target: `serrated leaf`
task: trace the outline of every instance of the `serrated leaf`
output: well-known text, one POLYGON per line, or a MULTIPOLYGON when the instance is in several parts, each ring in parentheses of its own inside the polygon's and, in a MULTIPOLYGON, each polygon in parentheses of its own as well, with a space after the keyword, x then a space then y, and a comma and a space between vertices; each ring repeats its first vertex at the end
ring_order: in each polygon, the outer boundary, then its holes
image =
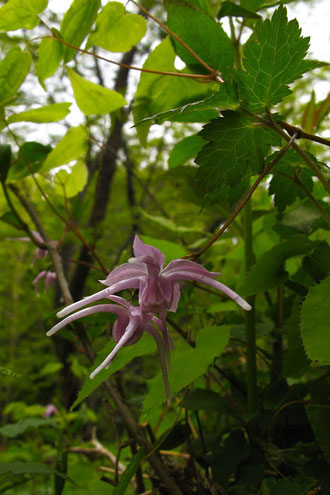
MULTIPOLYGON (((137 124, 147 117, 178 106, 204 97, 208 91, 212 91, 215 85, 201 84, 189 79, 178 77, 165 77, 162 75, 143 72, 140 77, 140 81, 135 96, 133 108, 134 123, 137 124)), ((175 54, 171 41, 167 37, 151 52, 142 68, 163 71, 178 72, 174 66, 175 54)), ((151 122, 146 120, 137 127, 137 132, 141 143, 145 146, 151 122)))
POLYGON ((2 182, 5 182, 7 177, 10 165, 11 159, 11 149, 10 145, 4 144, 0 144, 0 178, 2 182))
POLYGON ((283 270, 283 264, 285 260, 294 256, 306 254, 312 250, 315 246, 315 242, 311 241, 304 235, 292 235, 289 240, 283 241, 264 253, 247 274, 244 284, 239 288, 238 292, 243 296, 251 295, 271 289, 283 283, 287 277, 287 273, 283 270))
MULTIPOLYGON (((99 373, 95 377, 92 381, 88 376, 85 381, 82 388, 79 393, 77 398, 71 407, 71 410, 77 406, 94 391, 99 387, 101 383, 108 379, 115 372, 122 368, 136 357, 141 356, 155 352, 156 345, 152 337, 148 335, 144 335, 138 342, 131 346, 123 347, 114 360, 108 369, 104 369, 99 373)), ((102 362, 115 346, 115 342, 112 342, 104 348, 98 355, 93 366, 89 369, 89 374, 102 362)))
POLYGON ((57 144, 47 157, 39 173, 44 173, 58 166, 67 164, 72 161, 80 158, 86 154, 87 150, 87 132, 83 126, 71 127, 62 139, 57 144))
POLYGON ((187 252, 184 247, 180 245, 173 242, 161 239, 157 239, 144 235, 140 235, 144 243, 152 246, 158 249, 165 254, 165 262, 166 264, 175 259, 181 258, 187 254, 187 252))
POLYGON ((330 405, 328 400, 326 404, 314 405, 313 404, 307 405, 305 407, 307 415, 312 427, 315 437, 318 443, 328 459, 330 459, 330 446, 329 442, 330 434, 330 405))
MULTIPOLYGON (((67 42, 75 47, 79 47, 89 32, 96 18, 98 10, 101 4, 101 0, 74 0, 65 14, 60 27, 61 37, 67 42)), ((67 46, 63 47, 63 55, 65 63, 69 62, 74 56, 76 52, 75 50, 67 46)))
MULTIPOLYGON (((171 357, 172 368, 169 372, 169 380, 172 396, 195 379, 205 373, 215 357, 222 354, 229 338, 230 332, 230 326, 212 327, 203 328, 199 333, 196 340, 196 346, 193 350, 184 340, 177 343, 171 357)), ((158 373, 153 379, 148 382, 148 392, 144 399, 143 408, 143 413, 147 415, 155 408, 156 408, 166 400, 165 391, 163 383, 162 374, 158 373)))
POLYGON ((73 90, 75 99, 78 106, 83 113, 87 115, 95 114, 97 115, 101 115, 115 111, 126 105, 126 101, 122 94, 86 80, 80 76, 74 71, 67 66, 67 71, 73 90))
POLYGON ((276 146, 279 142, 278 138, 273 132, 257 126, 246 116, 237 112, 226 111, 221 118, 214 120, 207 124, 199 134, 204 140, 210 142, 202 148, 195 161, 200 166, 197 173, 198 184, 205 193, 221 187, 225 184, 233 188, 245 177, 251 173, 251 169, 254 171, 261 172, 264 164, 264 157, 271 144, 276 146))
POLYGON ((63 53, 64 44, 54 38, 44 38, 41 42, 38 49, 38 59, 36 65, 36 73, 39 81, 42 87, 46 90, 46 85, 45 87, 44 81, 55 73, 61 61, 63 53))
POLYGON ((168 163, 169 168, 174 168, 185 163, 189 160, 195 157, 196 155, 201 149, 204 146, 205 142, 200 136, 196 135, 192 135, 185 138, 178 142, 170 153, 168 163))
POLYGON ((136 455, 133 458, 130 463, 125 470, 113 492, 112 491, 112 495, 123 495, 126 491, 131 480, 136 472, 142 461, 145 455, 144 449, 140 448, 136 455))
POLYGON ((262 110, 265 106, 269 107, 279 102, 291 92, 288 85, 301 77, 303 73, 316 66, 313 62, 303 60, 309 47, 309 38, 303 38, 297 20, 288 21, 286 7, 280 6, 274 13, 271 20, 266 19, 260 30, 253 35, 245 45, 244 54, 244 70, 236 71, 236 76, 239 86, 240 94, 246 108, 254 112, 262 110))
POLYGON ((32 170, 33 173, 37 173, 43 165, 43 164, 51 150, 51 146, 46 146, 40 143, 36 142, 25 142, 21 147, 18 153, 17 159, 13 162, 10 168, 8 176, 8 180, 12 181, 15 180, 19 180, 30 175, 32 170), (30 168, 26 165, 28 161, 30 168))
POLYGON ((54 176, 55 191, 57 194, 64 195, 68 198, 75 196, 82 191, 86 184, 88 179, 88 170, 86 164, 80 160, 71 168, 69 173, 65 170, 61 170, 54 176))
POLYGON ((124 5, 118 2, 109 2, 100 13, 97 17, 95 31, 91 33, 88 40, 87 47, 94 45, 98 46, 112 52, 123 52, 128 51, 142 39, 146 32, 147 26, 146 21, 141 15, 133 14, 126 14, 124 5))
POLYGON ((219 116, 216 110, 234 110, 238 108, 238 98, 233 85, 231 81, 227 81, 221 85, 218 91, 204 99, 188 103, 180 107, 169 110, 146 118, 141 121, 136 123, 137 126, 141 123, 151 121, 156 124, 161 124, 166 121, 202 122, 206 122, 219 116))
POLYGON ((304 346, 308 357, 317 365, 326 365, 330 364, 330 340, 328 336, 330 325, 330 276, 328 276, 318 284, 310 289, 302 305, 301 318, 301 324, 300 328, 304 346))
POLYGON ((7 31, 11 31, 19 29, 32 29, 39 23, 38 14, 42 12, 47 6, 49 0, 8 0, 8 2, 0 8, 0 30, 7 31))
POLYGON ((261 17, 260 15, 230 1, 225 1, 221 3, 221 7, 217 17, 220 18, 227 16, 237 17, 250 18, 260 19, 261 17))
POLYGON ((25 79, 29 71, 32 60, 31 55, 27 52, 21 51, 19 47, 13 47, 7 54, 0 64, 0 104, 5 105, 8 100, 14 95, 25 79))
MULTIPOLYGON (((166 0, 165 5, 168 15, 168 26, 174 32, 205 62, 212 68, 223 72, 227 72, 228 68, 233 66, 234 59, 232 43, 220 24, 207 14, 192 6, 171 0, 166 0)), ((190 52, 174 39, 174 44, 176 52, 181 59, 190 67, 199 73, 205 70, 190 52)))
POLYGON ((55 122, 61 120, 67 116, 70 112, 70 107, 72 103, 65 102, 63 103, 57 103, 41 107, 34 109, 11 115, 7 118, 8 123, 22 122, 22 121, 38 123, 42 123, 55 122))
POLYGON ((9 438, 13 438, 24 433, 27 430, 33 428, 39 428, 43 426, 47 426, 51 425, 55 427, 53 419, 43 418, 29 418, 20 420, 16 423, 8 424, 0 428, 0 435, 2 435, 9 438))

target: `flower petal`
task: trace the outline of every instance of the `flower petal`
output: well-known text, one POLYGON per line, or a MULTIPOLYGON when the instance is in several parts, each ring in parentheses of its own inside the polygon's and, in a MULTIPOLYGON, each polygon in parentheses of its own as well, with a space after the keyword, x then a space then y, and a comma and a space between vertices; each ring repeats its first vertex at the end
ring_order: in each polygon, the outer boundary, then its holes
POLYGON ((154 247, 146 244, 142 241, 138 235, 135 235, 133 245, 133 249, 134 255, 138 262, 143 261, 147 263, 153 263, 157 265, 161 268, 163 267, 165 260, 165 255, 161 251, 154 247))
POLYGON ((210 272, 204 267, 193 261, 180 259, 177 259, 170 262, 162 272, 162 276, 166 277, 175 273, 179 271, 181 272, 186 271, 190 273, 194 273, 210 277, 211 278, 215 278, 222 274, 215 272, 210 272))
POLYGON ((245 310, 252 310, 251 306, 242 298, 235 292, 225 285, 219 282, 208 276, 206 276, 193 272, 183 271, 181 272, 177 272, 173 274, 168 277, 172 282, 177 282, 185 280, 193 280, 213 287, 227 295, 230 298, 245 310))
POLYGON ((135 289, 139 287, 140 279, 138 278, 131 278, 117 283, 90 296, 88 296, 79 301, 75 302, 59 311, 57 314, 58 317, 63 317, 72 312, 91 303, 99 300, 103 298, 107 298, 108 296, 125 289, 135 289))
POLYGON ((166 360, 166 356, 164 344, 162 339, 160 335, 154 327, 150 324, 146 325, 146 330, 153 336, 156 341, 157 346, 159 355, 162 374, 165 387, 166 396, 167 400, 167 404, 170 405, 171 403, 171 395, 170 388, 167 371, 166 360))
POLYGON ((46 334, 48 336, 52 335, 65 326, 76 320, 89 315, 100 312, 109 312, 117 314, 118 316, 122 316, 126 315, 126 310, 117 305, 109 304, 101 304, 103 305, 98 305, 86 308, 73 314, 61 321, 50 329, 46 334))
POLYGON ((110 353, 104 361, 90 374, 90 378, 93 379, 101 370, 109 365, 120 349, 133 335, 136 329, 138 323, 135 318, 130 321, 124 334, 115 347, 110 353))
POLYGON ((125 263, 112 270, 109 274, 105 280, 98 280, 103 284, 109 286, 119 282, 119 281, 124 279, 127 280, 130 278, 135 278, 139 276, 143 277, 147 275, 147 269, 145 264, 141 262, 134 263, 125 263))

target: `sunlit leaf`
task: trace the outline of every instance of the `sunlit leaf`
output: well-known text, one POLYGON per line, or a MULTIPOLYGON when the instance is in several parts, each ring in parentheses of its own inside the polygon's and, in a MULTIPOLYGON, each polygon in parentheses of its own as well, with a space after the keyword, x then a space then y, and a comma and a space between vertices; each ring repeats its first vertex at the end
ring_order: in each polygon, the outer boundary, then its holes
POLYGON ((54 38, 44 38, 41 42, 39 46, 38 53, 38 59, 36 65, 36 70, 37 76, 42 87, 46 89, 44 81, 55 73, 61 61, 63 52, 63 44, 59 41, 54 38))
POLYGON ((65 170, 60 170, 55 176, 54 180, 55 186, 55 190, 58 194, 63 195, 69 198, 74 196, 78 194, 85 186, 87 182, 88 176, 88 170, 86 164, 80 160, 71 168, 69 173, 65 170))
POLYGON ((21 51, 19 47, 14 47, 9 51, 4 59, 0 63, 0 104, 6 104, 10 98, 14 95, 25 79, 29 71, 32 59, 30 54, 25 51, 21 51))
POLYGON ((9 31, 16 30, 21 28, 26 29, 32 29, 39 23, 38 14, 47 8, 48 0, 8 0, 7 3, 0 8, 0 30, 9 31))
POLYGON ((205 141, 199 136, 197 135, 193 135, 185 138, 177 143, 174 147, 169 156, 168 164, 169 168, 174 168, 185 163, 189 160, 195 157, 196 155, 201 149, 205 145, 205 141))
POLYGON ((261 16, 252 11, 245 9, 245 8, 230 1, 224 1, 221 3, 221 7, 217 17, 220 18, 227 16, 250 18, 260 19, 262 17, 261 16))
POLYGON ((85 155, 87 151, 87 134, 85 129, 83 126, 71 127, 62 139, 57 144, 48 156, 44 163, 40 172, 43 173, 61 165, 64 165, 85 155))
POLYGON ((83 113, 87 115, 94 114, 102 115, 117 110, 126 104, 125 98, 119 93, 99 85, 86 80, 77 74, 76 72, 69 68, 67 70, 71 83, 76 101, 78 106, 83 113))
POLYGON ((141 15, 133 14, 126 14, 124 5, 118 2, 108 2, 104 8, 98 16, 96 20, 96 27, 94 32, 92 32, 88 40, 87 46, 97 45, 111 52, 124 52, 129 50, 139 42, 146 32, 147 26, 146 21, 141 15))
POLYGON ((8 117, 7 121, 10 123, 26 121, 30 122, 41 123, 53 122, 61 120, 67 116, 70 112, 71 103, 65 103, 58 103, 41 107, 12 115, 8 117))
MULTIPOLYGON (((89 32, 96 18, 98 10, 101 4, 101 0, 74 0, 65 14, 60 27, 60 32, 63 39, 68 43, 76 47, 79 47, 89 32)), ((66 46, 63 49, 64 62, 66 63, 74 57, 76 50, 66 46)))

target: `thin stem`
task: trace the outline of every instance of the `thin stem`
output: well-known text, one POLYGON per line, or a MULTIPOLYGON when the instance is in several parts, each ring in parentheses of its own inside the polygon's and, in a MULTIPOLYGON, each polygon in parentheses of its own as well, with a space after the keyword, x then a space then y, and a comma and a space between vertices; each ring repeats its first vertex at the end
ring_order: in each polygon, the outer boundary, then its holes
MULTIPOLYGON (((249 414, 253 415, 257 408, 257 383, 256 360, 256 345, 255 322, 255 296, 248 296, 247 301, 252 307, 251 311, 244 312, 245 320, 245 333, 247 345, 247 351, 246 355, 247 361, 247 410, 249 414)), ((246 203, 243 219, 244 231, 244 241, 245 273, 248 273, 254 262, 253 245, 253 224, 251 200, 246 203)))
POLYGON ((200 80, 212 82, 214 78, 212 75, 198 74, 190 74, 178 72, 165 71, 161 71, 137 67, 110 59, 97 54, 96 52, 83 49, 69 43, 55 33, 52 28, 48 26, 46 22, 39 17, 40 22, 52 33, 52 37, 60 42, 66 46, 75 50, 81 53, 93 56, 95 58, 120 67, 141 72, 156 74, 167 76, 180 77, 186 78, 193 79, 197 81, 200 80))
POLYGON ((150 14, 148 10, 144 8, 144 7, 134 0, 130 1, 139 8, 144 14, 155 22, 163 29, 174 38, 208 71, 214 80, 220 84, 225 83, 220 74, 220 73, 211 67, 202 59, 197 55, 191 47, 187 44, 175 33, 159 20, 150 14))
POLYGON ((292 125, 284 121, 281 121, 280 124, 288 133, 289 135, 293 135, 296 131, 298 134, 296 139, 305 139, 313 141, 328 146, 330 146, 330 139, 324 138, 320 136, 304 132, 301 128, 292 125))
POLYGON ((204 245, 200 250, 195 253, 191 253, 183 258, 191 258, 196 259, 199 257, 214 244, 214 243, 223 233, 233 221, 245 206, 252 195, 262 180, 272 169, 286 153, 293 144, 296 137, 295 133, 289 140, 287 144, 280 152, 277 156, 264 170, 257 179, 243 200, 239 205, 234 211, 230 217, 220 229, 212 238, 209 242, 204 245))

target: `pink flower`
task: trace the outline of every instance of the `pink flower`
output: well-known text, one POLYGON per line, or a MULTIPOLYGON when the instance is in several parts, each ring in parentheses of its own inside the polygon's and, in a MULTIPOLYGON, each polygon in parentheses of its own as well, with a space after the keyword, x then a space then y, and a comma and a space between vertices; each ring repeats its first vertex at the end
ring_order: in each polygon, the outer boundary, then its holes
POLYGON ((44 413, 44 416, 49 418, 50 417, 53 415, 58 413, 58 411, 55 405, 53 404, 48 404, 44 413))
MULTIPOLYGON (((36 259, 43 258, 47 256, 48 255, 48 251, 49 250, 38 247, 37 248, 35 252, 35 258, 33 263, 34 263, 36 259)), ((40 234, 36 231, 32 231, 33 236, 39 243, 44 244, 44 240, 40 234)), ((31 242, 31 239, 28 237, 16 237, 13 239, 18 240, 24 242, 31 242)))
POLYGON ((179 282, 187 280, 199 282, 213 287, 222 292, 246 310, 250 310, 251 306, 235 292, 215 279, 220 273, 210 272, 199 264, 192 261, 181 259, 173 260, 164 268, 165 257, 163 253, 154 247, 144 244, 136 234, 133 245, 134 258, 114 269, 102 283, 109 287, 68 306, 57 313, 57 317, 62 317, 82 307, 125 289, 139 289, 139 305, 143 311, 159 313, 162 321, 167 311, 175 312, 180 298, 180 289, 179 282))
POLYGON ((45 280, 44 291, 48 290, 50 286, 54 283, 57 277, 56 273, 51 271, 48 271, 42 270, 33 281, 32 284, 34 284, 37 295, 39 295, 38 284, 39 286, 39 282, 43 277, 45 280))
POLYGON ((170 400, 170 392, 167 371, 166 359, 170 366, 170 350, 173 349, 173 343, 167 328, 159 318, 155 317, 152 313, 144 312, 140 307, 136 307, 119 296, 108 296, 109 299, 119 304, 102 304, 83 309, 69 316, 60 322, 47 332, 46 336, 51 336, 60 329, 76 320, 89 315, 101 312, 106 313, 113 313, 117 315, 117 319, 113 327, 112 332, 113 340, 118 343, 102 363, 91 373, 90 378, 92 379, 104 368, 108 368, 116 355, 122 346, 136 343, 141 337, 144 330, 148 331, 156 340, 168 403, 170 400))

